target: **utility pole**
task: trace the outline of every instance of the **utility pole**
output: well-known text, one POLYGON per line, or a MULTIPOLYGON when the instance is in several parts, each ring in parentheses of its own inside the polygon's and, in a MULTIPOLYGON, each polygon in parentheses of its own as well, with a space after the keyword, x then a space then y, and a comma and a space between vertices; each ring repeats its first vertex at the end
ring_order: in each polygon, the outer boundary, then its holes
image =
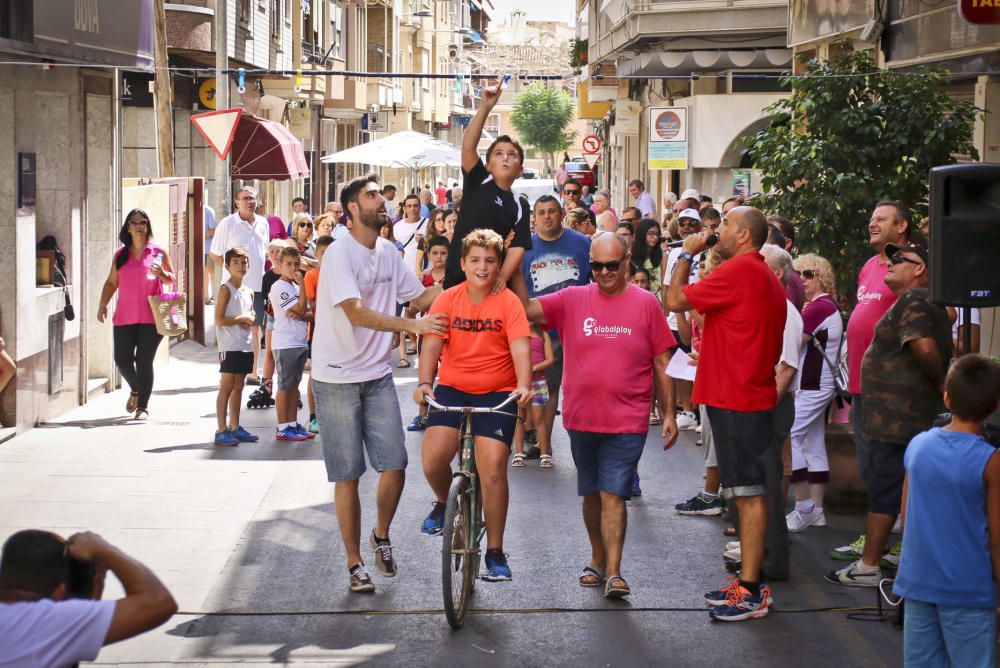
POLYGON ((169 64, 167 49, 166 28, 164 0, 155 0, 155 50, 154 54, 155 70, 155 112, 157 129, 158 173, 161 178, 174 177, 174 156, 172 110, 169 64))
MULTIPOLYGON (((228 0, 215 0, 215 16, 216 86, 215 94, 216 110, 228 109, 230 105, 230 96, 229 75, 224 72, 229 67, 228 56, 228 0)), ((215 169, 214 171, 216 211, 217 220, 220 220, 231 213, 230 192, 229 157, 225 160, 214 160, 215 169)))

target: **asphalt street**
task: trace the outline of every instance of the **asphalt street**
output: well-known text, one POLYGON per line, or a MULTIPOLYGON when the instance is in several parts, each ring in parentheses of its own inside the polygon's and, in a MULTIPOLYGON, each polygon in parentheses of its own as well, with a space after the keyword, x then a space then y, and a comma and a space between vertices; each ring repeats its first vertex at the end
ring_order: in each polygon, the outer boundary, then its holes
MULTIPOLYGON (((125 391, 110 394, 0 446, 0 540, 21 527, 45 527, 64 534, 90 528, 152 566, 175 593, 182 611, 160 630, 104 650, 98 664, 243 664, 533 666, 901 666, 901 631, 890 621, 855 621, 844 609, 873 607, 875 591, 825 584, 821 574, 839 564, 827 558, 828 549, 855 538, 864 517, 830 515, 828 528, 812 528, 793 537, 792 579, 774 586, 775 608, 766 620, 728 625, 710 621, 701 595, 724 581, 722 520, 677 516, 672 506, 700 489, 703 454, 688 431, 668 453, 652 428, 640 466, 644 496, 629 503, 629 523, 623 569, 634 594, 624 602, 607 602, 598 590, 581 588, 575 580, 589 556, 566 433, 557 423, 552 470, 539 469, 536 460, 510 472, 511 502, 505 547, 514 576, 512 583, 478 583, 471 613, 462 631, 451 631, 441 611, 439 539, 422 536, 418 529, 433 500, 419 466, 420 434, 408 434, 409 477, 391 534, 400 568, 396 579, 375 576, 375 595, 350 594, 344 554, 318 444, 292 444, 273 441, 274 410, 244 410, 243 425, 261 436, 261 443, 223 449, 212 445, 217 368, 213 351, 188 342, 174 348, 170 364, 159 372, 148 424, 134 424, 124 416, 125 391)), ((410 398, 417 372, 397 370, 396 381, 405 424, 416 412, 410 398)), ((375 475, 368 473, 361 480, 364 536, 372 529, 375 475)))

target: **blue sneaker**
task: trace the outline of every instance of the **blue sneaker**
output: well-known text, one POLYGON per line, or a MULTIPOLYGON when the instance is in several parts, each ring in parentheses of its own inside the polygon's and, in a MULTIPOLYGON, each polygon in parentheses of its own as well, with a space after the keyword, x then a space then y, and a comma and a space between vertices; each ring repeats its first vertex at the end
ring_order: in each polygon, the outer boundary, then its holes
POLYGON ((487 549, 485 557, 485 561, 487 572, 481 576, 483 580, 490 581, 508 581, 512 580, 512 574, 507 562, 506 556, 500 549, 487 549))
POLYGON ((301 435, 306 439, 314 439, 316 436, 316 434, 310 431, 297 422, 293 427, 301 435))
POLYGON ((245 429, 241 425, 229 432, 240 442, 255 442, 259 441, 259 436, 251 433, 245 429))
POLYGON ((281 441, 303 441, 307 438, 303 435, 292 425, 276 432, 275 439, 281 441))
POLYGON ((769 588, 762 586, 757 595, 753 595, 741 584, 730 587, 724 604, 715 607, 710 610, 710 617, 714 620, 731 622, 761 618, 767 616, 772 601, 769 588))
POLYGON ((423 522, 421 529, 422 534, 430 536, 436 536, 442 534, 444 520, 445 508, 445 503, 435 501, 431 512, 423 522))
POLYGON ((417 415, 406 428, 409 432, 421 431, 425 429, 427 424, 427 416, 417 415))
POLYGON ((240 440, 235 435, 234 433, 227 429, 227 430, 215 433, 214 444, 218 445, 233 446, 239 446, 240 440))
MULTIPOLYGON (((713 608, 725 605, 731 592, 741 586, 737 576, 730 576, 720 589, 711 591, 706 593, 704 598, 707 606, 713 608)), ((767 602, 770 607, 773 602, 772 590, 768 584, 761 583, 760 590, 767 598, 767 602)))
POLYGON ((642 491, 640 485, 640 479, 638 473, 634 473, 633 476, 631 486, 631 497, 642 497, 642 491))

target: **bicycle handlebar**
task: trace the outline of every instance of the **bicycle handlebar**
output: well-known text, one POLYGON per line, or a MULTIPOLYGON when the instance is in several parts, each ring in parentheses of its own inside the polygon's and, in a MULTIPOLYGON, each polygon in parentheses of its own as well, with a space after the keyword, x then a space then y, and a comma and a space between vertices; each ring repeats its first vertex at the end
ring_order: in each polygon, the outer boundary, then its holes
POLYGON ((459 407, 445 406, 440 404, 425 394, 424 399, 430 407, 443 412, 464 412, 467 410, 472 413, 487 413, 498 412, 507 407, 512 402, 520 398, 520 393, 515 392, 510 395, 502 402, 494 407, 459 407))

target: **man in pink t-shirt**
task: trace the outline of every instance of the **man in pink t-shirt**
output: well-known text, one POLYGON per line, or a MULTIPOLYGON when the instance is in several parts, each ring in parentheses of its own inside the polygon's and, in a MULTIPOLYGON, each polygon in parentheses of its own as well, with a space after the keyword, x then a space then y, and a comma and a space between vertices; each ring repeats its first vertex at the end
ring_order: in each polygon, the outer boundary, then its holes
MULTIPOLYGON (((631 592, 620 571, 627 516, 625 501, 631 495, 632 479, 645 444, 654 385, 663 406, 674 406, 673 389, 665 373, 675 343, 655 296, 629 284, 628 269, 631 255, 622 236, 604 233, 595 238, 590 250, 594 284, 572 287, 528 301, 527 310, 529 320, 557 330, 564 350, 564 390, 563 423, 569 434, 578 480, 578 494, 583 497, 583 514, 592 549, 592 559, 578 579, 581 586, 594 587, 604 584, 606 598, 621 598, 631 592), (614 369, 616 378, 630 379, 626 382, 609 382, 607 369, 614 369)), ((665 450, 673 445, 677 436, 677 424, 671 412, 667 413, 661 431, 665 450)))

